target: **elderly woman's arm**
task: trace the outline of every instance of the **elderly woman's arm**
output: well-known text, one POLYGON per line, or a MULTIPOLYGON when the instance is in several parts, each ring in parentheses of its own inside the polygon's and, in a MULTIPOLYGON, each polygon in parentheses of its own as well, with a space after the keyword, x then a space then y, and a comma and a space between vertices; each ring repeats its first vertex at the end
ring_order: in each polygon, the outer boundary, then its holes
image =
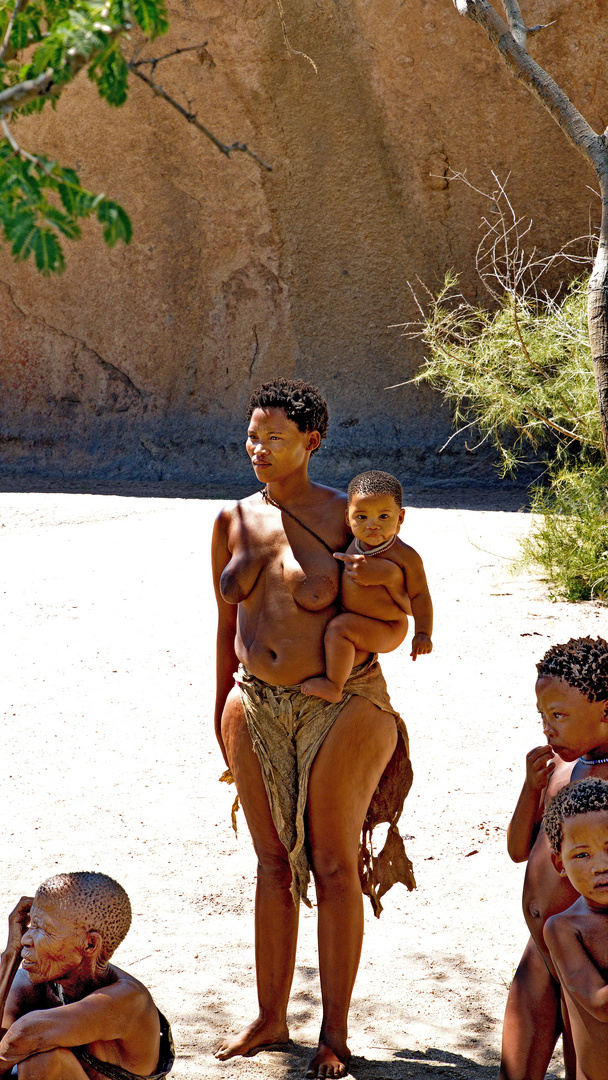
MULTIPOLYGON (((21 961, 21 938, 26 932, 29 925, 29 914, 33 901, 33 897, 22 897, 9 916, 9 928, 7 945, 0 957, 0 1039, 13 1019, 6 1007, 10 992, 13 986, 21 961)), ((15 998, 15 993, 11 996, 15 998)))
POLYGON ((222 510, 215 523, 212 544, 212 567, 214 586, 218 610, 216 665, 216 694, 214 723, 216 734, 224 760, 228 763, 221 733, 221 719, 227 697, 234 684, 233 676, 238 664, 235 647, 238 605, 226 603, 221 594, 220 583, 222 572, 230 560, 231 555, 228 545, 228 533, 229 519, 226 512, 222 510))

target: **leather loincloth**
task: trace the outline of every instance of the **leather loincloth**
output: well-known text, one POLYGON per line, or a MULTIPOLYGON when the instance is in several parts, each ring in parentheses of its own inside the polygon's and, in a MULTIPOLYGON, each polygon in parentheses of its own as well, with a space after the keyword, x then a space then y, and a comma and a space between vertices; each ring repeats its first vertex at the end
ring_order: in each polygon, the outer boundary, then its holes
MULTIPOLYGON (((406 854, 397 823, 412 782, 408 735, 404 722, 392 707, 376 655, 352 670, 340 702, 334 703, 302 694, 299 686, 271 686, 254 677, 241 664, 235 676, 254 750, 259 760, 273 820, 278 834, 288 853, 292 874, 291 892, 296 903, 300 900, 311 907, 307 894, 310 870, 306 849, 305 815, 310 772, 316 754, 333 723, 352 696, 361 696, 395 718, 398 736, 397 745, 372 798, 363 827, 359 855, 359 873, 363 892, 370 897, 376 916, 382 911, 381 897, 398 881, 411 890, 416 887, 412 865, 406 854), (388 823, 389 828, 383 849, 377 856, 372 850, 372 831, 380 823, 388 823)), ((232 775, 228 769, 220 779, 231 782, 232 775)), ((233 823, 236 830, 234 806, 233 823)))

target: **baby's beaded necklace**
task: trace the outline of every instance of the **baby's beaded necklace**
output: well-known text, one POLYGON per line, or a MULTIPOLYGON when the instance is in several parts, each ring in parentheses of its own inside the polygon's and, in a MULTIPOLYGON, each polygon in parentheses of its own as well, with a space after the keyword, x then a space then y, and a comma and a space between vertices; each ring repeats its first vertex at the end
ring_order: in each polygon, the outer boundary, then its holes
POLYGON ((392 538, 380 545, 370 550, 366 550, 361 547, 358 538, 354 539, 355 548, 359 554, 371 557, 372 556, 377 555, 389 549, 396 539, 397 535, 396 532, 392 538))

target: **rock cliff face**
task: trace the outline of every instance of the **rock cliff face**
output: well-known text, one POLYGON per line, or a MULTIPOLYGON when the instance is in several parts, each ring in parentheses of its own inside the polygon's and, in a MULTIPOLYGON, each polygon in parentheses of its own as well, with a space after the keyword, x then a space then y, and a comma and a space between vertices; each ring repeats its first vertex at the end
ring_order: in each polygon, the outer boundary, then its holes
MULTIPOLYGON (((415 316, 407 282, 417 277, 433 286, 450 266, 461 272, 469 296, 478 289, 473 267, 482 202, 469 190, 446 179, 447 169, 464 170, 483 188, 491 185, 490 171, 512 175, 509 190, 518 211, 534 219, 534 240, 543 253, 588 230, 599 210, 592 173, 530 94, 501 66, 486 38, 446 0, 283 0, 285 24, 292 48, 309 54, 318 68, 285 46, 278 0, 182 0, 171 8, 171 33, 147 55, 199 42, 206 48, 165 61, 155 72, 160 82, 224 140, 243 139, 273 166, 268 175, 243 154, 226 160, 192 127, 139 83, 123 110, 106 108, 84 76, 56 110, 18 122, 19 141, 77 168, 84 184, 122 202, 133 219, 134 239, 129 247, 106 251, 95 224, 87 224, 83 241, 69 247, 64 277, 48 280, 0 253, 0 473, 221 482, 250 476, 242 449, 244 405, 253 386, 276 374, 308 378, 321 386, 331 405, 332 433, 316 470, 340 483, 355 469, 381 466, 413 480, 490 473, 488 461, 457 448, 438 456, 436 450, 449 432, 449 416, 438 395, 409 387, 385 388, 408 379, 420 358, 420 347, 390 326, 415 316)), ((604 71, 608 30, 603 0, 533 0, 527 21, 556 23, 532 40, 532 53, 551 71, 598 132, 608 123, 608 81, 604 71)))

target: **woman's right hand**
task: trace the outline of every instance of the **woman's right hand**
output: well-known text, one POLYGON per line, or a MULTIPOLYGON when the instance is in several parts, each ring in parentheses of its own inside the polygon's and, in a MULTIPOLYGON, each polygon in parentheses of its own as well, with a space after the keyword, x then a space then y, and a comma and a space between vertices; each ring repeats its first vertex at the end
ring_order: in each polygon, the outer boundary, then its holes
POLYGON ((6 951, 15 954, 20 954, 21 950, 21 941, 23 936, 29 928, 30 922, 30 911, 34 901, 34 897, 24 896, 19 901, 9 916, 9 928, 7 946, 6 951))
POLYGON ((535 748, 528 753, 526 759, 526 783, 532 790, 539 791, 543 789, 547 784, 549 778, 555 767, 553 748, 546 744, 535 748))

